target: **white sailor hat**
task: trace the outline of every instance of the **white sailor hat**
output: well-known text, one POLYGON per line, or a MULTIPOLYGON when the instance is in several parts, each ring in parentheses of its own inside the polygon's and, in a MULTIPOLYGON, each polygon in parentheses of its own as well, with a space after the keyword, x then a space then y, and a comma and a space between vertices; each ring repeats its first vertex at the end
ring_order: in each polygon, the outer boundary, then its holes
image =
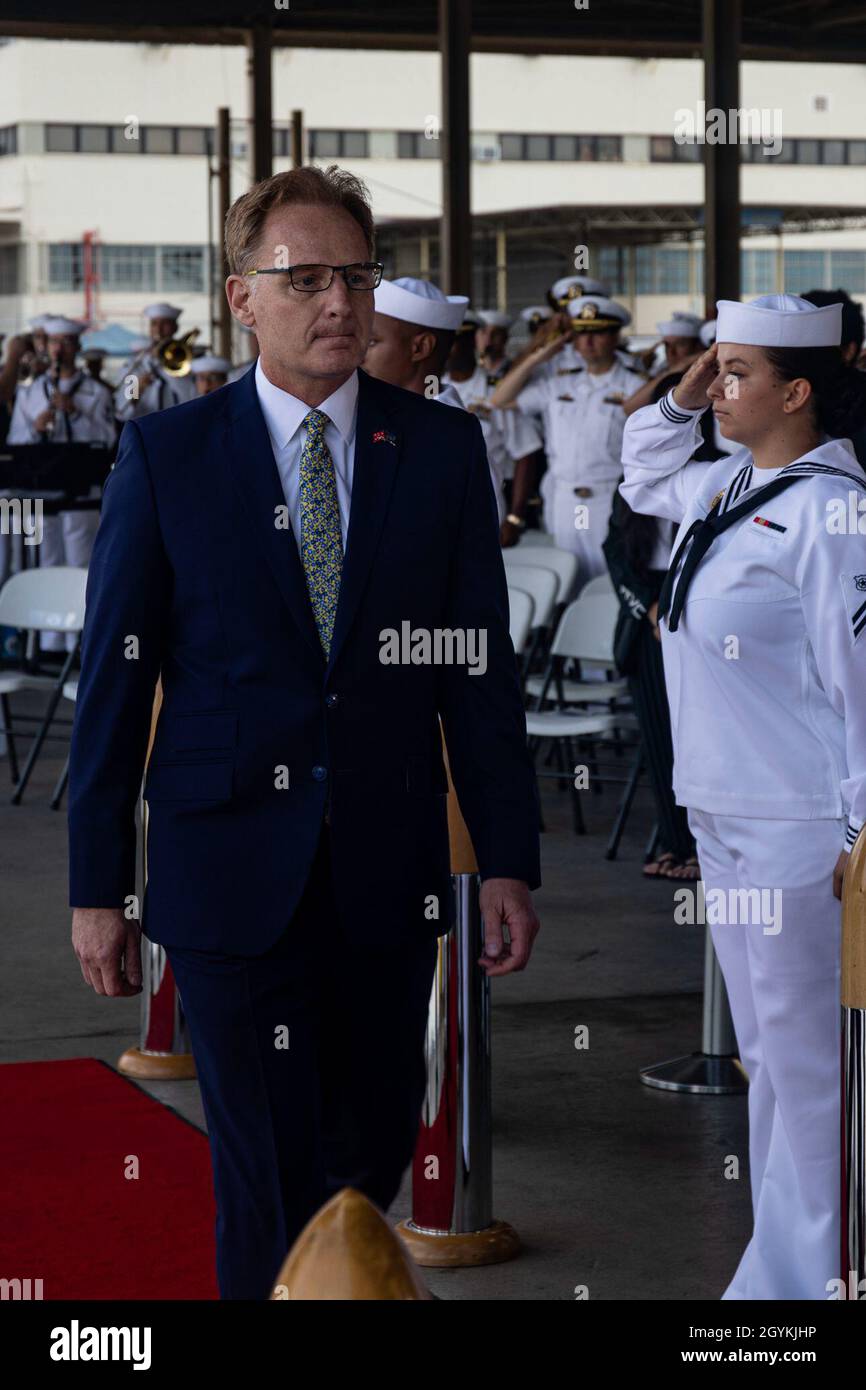
POLYGON ((401 277, 392 281, 383 279, 374 292, 374 305, 376 312, 411 324, 442 330, 456 330, 460 325, 469 302, 468 296, 447 296, 432 282, 412 277, 401 277))
POLYGON ((468 307, 458 328, 458 333, 464 333, 470 331, 474 332, 481 324, 481 320, 476 312, 468 307))
POLYGON ((575 331, 595 331, 617 329, 627 326, 631 321, 631 314, 622 304, 601 295, 584 295, 570 301, 567 307, 567 312, 574 322, 575 331))
POLYGON ((510 328, 513 321, 509 315, 503 312, 495 310, 478 310, 477 314, 482 326, 502 328, 506 329, 510 328))
POLYGON ((817 307, 799 296, 782 294, 761 296, 747 304, 726 300, 717 301, 717 341, 754 346, 777 347, 805 347, 840 346, 842 333, 842 304, 817 307))
POLYGON ((675 311, 669 320, 657 323, 657 331, 664 337, 674 337, 695 338, 699 337, 703 320, 697 315, 687 312, 675 311))
POLYGON ((571 275, 557 280, 552 286, 550 291, 551 297, 565 307, 567 301, 588 295, 608 296, 610 292, 609 287, 601 282, 588 276, 580 275, 571 275))
POLYGON ((149 319, 163 318, 178 319, 181 315, 183 310, 166 302, 158 302, 146 306, 143 311, 144 316, 149 319))
POLYGON ((83 333, 88 325, 62 316, 45 316, 42 326, 44 332, 50 336, 73 336, 77 337, 83 333))
POLYGON ((41 313, 29 319, 29 328, 34 331, 44 330, 44 326, 47 321, 55 316, 48 313, 41 313))
POLYGON ((535 305, 524 308, 520 313, 520 318, 531 325, 551 318, 553 311, 549 306, 543 305, 535 305))
POLYGON ((699 334, 700 341, 707 349, 716 341, 717 320, 711 319, 704 322, 701 327, 699 334))
POLYGON ((194 374, 204 373, 227 374, 231 371, 232 365, 228 359, 211 354, 203 354, 191 360, 190 371, 194 374))

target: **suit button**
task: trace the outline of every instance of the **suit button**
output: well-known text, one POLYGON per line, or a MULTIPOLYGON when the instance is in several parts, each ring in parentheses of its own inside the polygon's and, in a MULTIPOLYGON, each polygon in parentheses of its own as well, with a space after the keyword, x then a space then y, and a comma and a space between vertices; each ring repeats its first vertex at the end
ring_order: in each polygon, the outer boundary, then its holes
POLYGON ((326 705, 331 708, 335 707, 339 702, 339 696, 335 693, 329 693, 326 697, 326 705))
POLYGON ((319 782, 326 780, 327 776, 327 769, 322 766, 314 766, 312 769, 312 775, 313 779, 319 782))

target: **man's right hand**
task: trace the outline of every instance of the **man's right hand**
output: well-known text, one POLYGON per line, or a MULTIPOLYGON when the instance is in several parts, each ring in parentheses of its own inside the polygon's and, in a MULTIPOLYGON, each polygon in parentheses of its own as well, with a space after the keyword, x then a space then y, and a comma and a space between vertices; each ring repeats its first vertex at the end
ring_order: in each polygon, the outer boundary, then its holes
POLYGON ((710 404, 706 389, 711 385, 718 373, 717 344, 713 344, 709 350, 698 357, 692 364, 681 380, 673 390, 673 401, 687 410, 698 410, 706 407, 710 404))
POLYGON ((550 360, 571 340, 572 336, 571 332, 565 331, 538 348, 534 348, 527 358, 532 361, 533 365, 538 365, 550 360))
POLYGON ((141 991, 140 927, 137 922, 128 920, 121 908, 73 908, 72 943, 85 980, 97 994, 115 997, 135 995, 141 991))

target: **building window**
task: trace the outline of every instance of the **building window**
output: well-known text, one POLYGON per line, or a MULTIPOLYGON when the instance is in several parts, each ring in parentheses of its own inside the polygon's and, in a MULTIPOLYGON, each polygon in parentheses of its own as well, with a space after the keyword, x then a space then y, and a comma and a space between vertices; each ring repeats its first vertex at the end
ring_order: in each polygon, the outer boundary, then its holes
POLYGON ((687 248, 671 248, 647 246, 638 246, 636 252, 636 290, 638 294, 689 294, 689 253, 687 248))
POLYGON ((862 165, 866 164, 866 140, 853 140, 847 142, 848 158, 848 163, 854 165, 862 165))
POLYGON ((17 244, 0 246, 0 295, 13 295, 21 292, 20 273, 21 260, 20 255, 21 247, 17 244))
POLYGON ((161 250, 161 260, 160 289, 167 291, 204 292, 206 273, 206 248, 202 246, 163 246, 161 250))
POLYGON ((551 157, 551 136, 531 134, 525 137, 525 159, 535 161, 548 161, 551 157))
POLYGON ((148 154, 171 155, 175 153, 175 129, 171 127, 149 126, 142 129, 144 152, 148 154))
POLYGON ((554 160, 562 160, 575 161, 577 157, 577 137, 573 135, 554 135, 553 140, 553 147, 552 156, 554 160))
POLYGON ((88 153, 109 153, 110 139, 110 127, 98 125, 83 125, 78 128, 78 151, 88 153))
POLYGON ((46 152, 74 152, 77 148, 76 127, 72 125, 50 124, 45 127, 45 146, 46 152))
POLYGON ((113 153, 126 154, 141 154, 143 145, 140 128, 136 126, 120 126, 111 128, 111 149, 113 153))
POLYGON ((820 153, 820 148, 821 142, 814 139, 797 139, 797 152, 796 163, 801 164, 816 165, 821 162, 820 153))
POLYGON ((776 252, 771 249, 742 249, 741 254, 741 266, 742 294, 747 295, 761 295, 775 292, 776 284, 776 252))
POLYGON ((13 155, 17 153, 17 126, 8 126, 10 127, 0 128, 0 156, 7 155, 13 155))
POLYGON ((600 161, 619 161, 622 157, 622 142, 620 136, 599 136, 595 138, 596 152, 595 157, 600 161))
MULTIPOLYGON (((177 153, 184 155, 206 155, 211 153, 212 132, 210 127, 182 127, 177 129, 177 153)), ((275 131, 275 136, 279 134, 286 135, 285 131, 275 131)))
POLYGON ((501 154, 503 160, 524 160, 524 137, 516 134, 504 134, 500 136, 501 154))
POLYGON ((850 293, 857 294, 866 293, 866 252, 859 250, 844 250, 830 252, 830 272, 829 283, 843 288, 850 293))
POLYGON ((75 290, 83 283, 83 249, 81 243, 59 243, 48 246, 48 283, 50 289, 63 290, 75 290))
POLYGON ((784 284, 785 292, 798 294, 823 285, 827 283, 827 269, 824 251, 794 251, 784 251, 784 284))
POLYGON ((310 131, 310 142, 311 156, 321 158, 338 157, 340 148, 339 131, 310 131))
POLYGON ((826 140, 822 142, 823 164, 840 165, 845 163, 846 147, 846 142, 842 140, 837 140, 826 140))
POLYGON ((156 289, 156 250, 154 246, 131 244, 104 244, 97 247, 97 261, 101 286, 106 291, 142 291, 156 289))
POLYGON ((348 131, 342 133, 340 155, 345 158, 367 158, 367 131, 348 131))

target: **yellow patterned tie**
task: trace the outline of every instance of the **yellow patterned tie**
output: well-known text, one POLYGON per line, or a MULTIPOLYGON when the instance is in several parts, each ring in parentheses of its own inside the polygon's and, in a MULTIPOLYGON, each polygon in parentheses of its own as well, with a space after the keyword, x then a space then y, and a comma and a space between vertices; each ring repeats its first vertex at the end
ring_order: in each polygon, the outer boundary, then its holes
POLYGON ((311 410, 303 421, 306 437, 300 460, 300 483, 301 557, 314 616, 325 655, 329 656, 337 605, 343 559, 341 524, 334 463, 323 435, 330 418, 319 410, 311 410))

